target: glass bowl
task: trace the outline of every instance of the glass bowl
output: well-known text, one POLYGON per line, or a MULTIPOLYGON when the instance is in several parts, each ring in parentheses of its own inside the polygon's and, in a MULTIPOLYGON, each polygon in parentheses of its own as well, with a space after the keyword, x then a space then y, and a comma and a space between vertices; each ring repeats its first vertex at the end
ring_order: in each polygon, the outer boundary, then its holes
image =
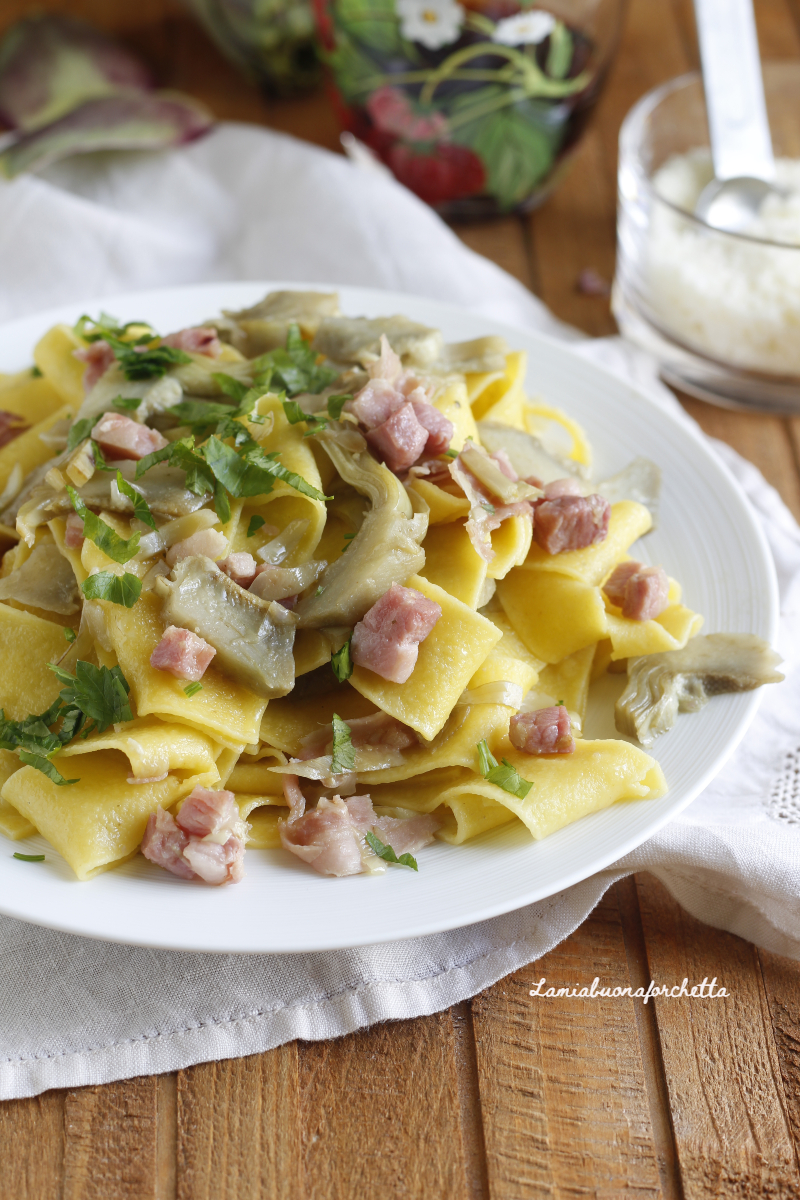
POLYGON ((617 265, 611 305, 622 333, 657 356, 664 379, 697 397, 725 406, 797 414, 800 410, 800 63, 764 63, 765 93, 777 165, 776 182, 792 190, 787 196, 768 199, 756 227, 744 235, 719 231, 691 214, 700 188, 713 177, 702 80, 696 72, 671 81, 643 97, 628 114, 621 128, 618 178, 617 265))
POLYGON ((323 59, 327 64, 333 99, 343 127, 369 146, 403 184, 448 217, 470 217, 529 210, 542 202, 558 179, 585 126, 587 116, 597 98, 618 38, 625 0, 548 0, 547 9, 509 0, 314 0, 323 59))
POLYGON ((275 96, 289 96, 305 90, 319 83, 320 69, 316 53, 314 20, 310 0, 184 0, 189 8, 199 19, 209 34, 226 56, 239 66, 269 94, 275 96))

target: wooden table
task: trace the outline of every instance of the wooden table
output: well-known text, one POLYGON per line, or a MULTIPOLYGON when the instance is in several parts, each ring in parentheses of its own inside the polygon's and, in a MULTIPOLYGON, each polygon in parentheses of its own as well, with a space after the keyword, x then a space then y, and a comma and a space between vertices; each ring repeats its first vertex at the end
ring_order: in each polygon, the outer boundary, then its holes
MULTIPOLYGON (((544 1197, 784 1198, 800 1196, 800 966, 690 919, 651 876, 616 884, 586 922, 556 950, 471 1000, 433 1017, 388 1024, 329 1043, 294 1043, 262 1055, 0 1105, 0 1200, 249 1200, 266 1196, 346 1200, 356 1196, 520 1200, 544 1197), (595 977, 621 987, 717 977, 729 1000, 655 1000, 646 1005, 628 999, 535 1001, 527 993, 541 975, 562 985, 586 985, 595 977)), ((544 208, 532 216, 457 227, 464 240, 529 285, 559 316, 596 336, 614 332, 608 301, 576 291, 577 274, 589 266, 610 280, 614 264, 616 138, 624 112, 649 88, 698 64, 690 0, 632 0, 623 40, 605 95, 568 178, 544 208)), ((163 82, 205 99, 219 117, 258 121, 337 149, 336 123, 322 96, 270 104, 239 79, 172 0, 37 0, 36 7, 78 13, 121 34, 151 62, 163 82)), ((730 443, 760 467, 800 517, 800 421, 734 414, 684 400, 705 431, 730 443)), ((800 56, 800 0, 755 0, 763 57, 800 56)), ((34 8, 27 0, 2 0, 0 29, 34 8)))

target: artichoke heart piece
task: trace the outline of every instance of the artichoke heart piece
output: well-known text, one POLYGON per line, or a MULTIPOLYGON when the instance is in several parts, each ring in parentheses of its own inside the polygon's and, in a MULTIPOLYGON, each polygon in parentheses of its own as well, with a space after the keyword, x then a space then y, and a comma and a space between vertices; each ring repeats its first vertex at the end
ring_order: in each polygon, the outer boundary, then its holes
POLYGON ((385 334, 392 348, 407 365, 425 368, 440 358, 443 352, 444 340, 440 331, 417 323, 402 315, 374 318, 326 317, 322 319, 312 344, 312 349, 335 362, 351 364, 363 363, 380 353, 380 336, 385 334))
POLYGON ((77 582, 72 567, 53 542, 43 542, 35 546, 28 558, 21 565, 0 581, 0 600, 10 600, 32 607, 65 615, 75 614, 80 609, 80 595, 77 582))
POLYGON ((420 545, 427 530, 428 518, 425 513, 414 514, 407 492, 396 476, 367 453, 360 435, 327 429, 316 435, 342 478, 371 501, 371 508, 346 553, 326 568, 320 579, 321 593, 310 595, 301 601, 296 610, 301 627, 353 626, 394 583, 402 583, 424 566, 425 554, 420 545))
POLYGON ((217 652, 215 664, 231 679, 245 686, 258 695, 269 699, 284 696, 292 689, 295 677, 293 647, 297 617, 277 602, 260 600, 231 580, 206 556, 193 556, 184 559, 175 567, 169 579, 163 577, 156 580, 155 589, 163 598, 162 617, 166 624, 189 629, 214 647, 217 652))
POLYGON ((682 649, 628 660, 628 683, 615 708, 616 727, 622 733, 637 738, 643 746, 649 746, 658 735, 672 728, 679 712, 698 711, 713 695, 751 690, 768 683, 780 682, 785 677, 774 669, 782 660, 760 637, 748 634, 723 633, 695 637, 682 649))
POLYGON ((568 477, 572 477, 583 483, 588 477, 588 471, 586 467, 574 460, 561 457, 549 450, 540 439, 529 433, 501 423, 482 419, 477 426, 482 446, 491 454, 504 449, 513 467, 521 479, 536 477, 544 484, 568 477))

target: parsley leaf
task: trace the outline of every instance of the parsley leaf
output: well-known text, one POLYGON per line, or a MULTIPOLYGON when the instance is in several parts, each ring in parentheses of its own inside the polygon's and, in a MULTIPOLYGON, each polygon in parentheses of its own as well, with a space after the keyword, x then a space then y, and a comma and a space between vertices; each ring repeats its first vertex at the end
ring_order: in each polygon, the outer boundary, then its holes
POLYGON ((355 767, 355 749, 352 744, 349 725, 335 713, 332 716, 333 742, 331 769, 331 775, 337 775, 353 771, 355 767))
POLYGON ((142 402, 142 398, 132 397, 125 398, 120 395, 110 402, 113 407, 127 411, 136 411, 140 406, 142 402))
POLYGON ((338 651, 332 655, 331 662, 332 668, 337 679, 340 683, 344 682, 350 678, 353 672, 353 665, 350 650, 350 646, 352 638, 352 634, 338 651))
POLYGON ((480 506, 490 515, 494 515, 495 511, 495 506, 487 502, 483 502, 480 506))
POLYGON ((76 639, 76 634, 75 630, 65 625, 64 630, 64 636, 68 643, 72 644, 76 639))
POLYGON ((97 442, 91 439, 90 443, 95 469, 106 472, 114 470, 106 461, 104 455, 97 442))
POLYGON ((138 577, 126 571, 122 576, 104 570, 90 575, 81 586, 81 590, 87 599, 102 599, 131 609, 141 595, 142 583, 138 577))
POLYGON ((354 398, 352 394, 338 394, 329 396, 327 400, 327 410, 330 417, 335 420, 339 420, 345 403, 354 398))
POLYGON ((416 861, 410 853, 404 853, 398 858, 395 852, 390 845, 385 845, 374 833, 368 832, 365 836, 365 840, 369 846, 377 856, 386 861, 393 864, 402 865, 418 871, 418 865, 416 861))
POLYGON ((110 333, 105 333, 105 338, 112 350, 126 379, 133 381, 144 380, 164 376, 170 367, 177 365, 191 363, 192 359, 188 354, 177 348, 165 345, 140 347, 121 341, 110 333))
POLYGON ((28 855, 18 852, 14 852, 12 857, 21 861, 30 862, 40 862, 45 861, 45 854, 32 855, 28 855))
POLYGON ((449 449, 444 452, 444 457, 455 459, 459 457, 459 451, 454 449, 449 449))
POLYGON ((120 493, 132 501, 135 517, 154 530, 158 529, 148 504, 142 495, 122 476, 121 472, 117 469, 116 483, 120 493))
POLYGON ((203 690, 203 685, 199 682, 194 681, 188 684, 183 690, 185 695, 190 698, 197 694, 199 691, 203 690))
POLYGON ((65 705, 60 696, 44 713, 30 716, 18 722, 7 719, 0 709, 0 747, 17 753, 22 762, 39 770, 60 786, 75 783, 79 780, 66 780, 50 761, 51 756, 71 740, 83 725, 85 717, 78 707, 65 705), (60 732, 52 732, 49 727, 60 722, 61 726, 60 732))
POLYGON ((88 437, 92 429, 99 419, 96 417, 90 417, 73 422, 68 434, 67 443, 67 450, 72 451, 82 442, 88 437))
POLYGON ((534 785, 521 777, 507 759, 502 759, 502 764, 498 762, 489 749, 487 742, 483 739, 477 746, 479 761, 479 771, 487 781, 494 784, 503 790, 523 800, 534 785))
POLYGON ((265 518, 259 515, 255 515, 250 518, 247 531, 246 538, 252 538, 257 531, 263 526, 265 525, 265 518))
POLYGON ((298 326, 294 324, 289 327, 285 348, 272 350, 253 361, 254 369, 260 373, 271 372, 270 386, 275 381, 290 397, 305 392, 318 394, 338 377, 339 371, 335 368, 326 367, 317 363, 317 355, 303 339, 298 326))
POLYGON ((310 419, 310 415, 305 413, 296 400, 283 400, 282 406, 288 422, 293 425, 310 419))
POLYGON ((34 751, 30 751, 20 748, 17 755, 23 763, 33 767, 44 774, 59 786, 67 786, 79 782, 79 778, 71 779, 66 779, 58 770, 50 759, 34 751))
POLYGON ((75 676, 53 664, 49 664, 50 668, 65 687, 60 693, 60 699, 66 704, 77 709, 95 722, 100 734, 112 724, 133 720, 128 700, 130 688, 119 666, 108 668, 103 666, 97 667, 83 660, 77 660, 75 676))
POLYGON ((151 328, 146 322, 140 321, 129 322, 123 325, 114 317, 101 311, 100 316, 95 319, 85 314, 80 317, 73 330, 77 336, 88 342, 92 342, 110 337, 122 339, 130 328, 138 327, 151 328))
POLYGON ((130 539, 123 539, 99 517, 88 509, 75 489, 67 484, 67 492, 74 509, 84 521, 84 534, 113 561, 123 564, 131 559, 137 553, 140 537, 139 533, 134 533, 130 539))

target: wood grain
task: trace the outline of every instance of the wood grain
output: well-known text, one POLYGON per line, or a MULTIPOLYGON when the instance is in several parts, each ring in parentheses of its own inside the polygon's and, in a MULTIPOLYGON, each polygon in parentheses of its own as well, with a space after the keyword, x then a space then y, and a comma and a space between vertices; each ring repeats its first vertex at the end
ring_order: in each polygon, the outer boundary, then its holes
POLYGON ((300 1200, 307 1195, 302 1182, 298 1079, 298 1050, 293 1043, 263 1054, 220 1062, 206 1063, 177 1073, 177 1196, 178 1200, 259 1200, 263 1197, 280 1196, 286 1200, 300 1200))
MULTIPOLYGON (((334 1041, 301 1044, 299 1052, 306 1195, 331 1200, 351 1200, 355 1196, 419 1198, 446 1197, 450 1200, 467 1200, 481 1194, 480 1177, 469 1179, 463 1143, 459 1069, 456 1060, 456 1036, 452 1014, 445 1012, 434 1016, 385 1024, 334 1041)), ((469 1165, 475 1170, 474 1155, 469 1165)))
POLYGON ((705 927, 688 915, 652 876, 641 876, 637 881, 651 976, 656 983, 672 986, 687 978, 690 985, 713 979, 728 992, 727 998, 699 1000, 677 998, 655 999, 656 1015, 683 1186, 687 1200, 700 1200, 721 1195, 800 1197, 800 1178, 772 1025, 755 947, 733 935, 705 927))
POLYGON ((800 1006, 797 999, 800 994, 800 964, 761 950, 758 953, 768 1003, 770 1018, 780 1066, 787 1117, 794 1141, 796 1154, 800 1156, 800 1006))
POLYGON ((63 1200, 106 1200, 110 1194, 122 1200, 150 1200, 156 1194, 156 1163, 157 1091, 156 1078, 151 1076, 97 1087, 89 1087, 67 1092, 64 1098, 63 1200))
POLYGON ((633 999, 628 998, 552 999, 528 995, 544 976, 547 987, 588 988, 596 976, 603 987, 634 987, 629 970, 617 892, 607 895, 583 925, 548 955, 499 982, 472 1002, 491 1200, 519 1200, 599 1194, 617 1196, 634 1192, 642 1200, 661 1196, 659 1164, 654 1140, 633 999))
POLYGON ((50 1092, 40 1096, 0 1104, 0 1200, 61 1200, 64 1152, 64 1098, 62 1092, 50 1092))

